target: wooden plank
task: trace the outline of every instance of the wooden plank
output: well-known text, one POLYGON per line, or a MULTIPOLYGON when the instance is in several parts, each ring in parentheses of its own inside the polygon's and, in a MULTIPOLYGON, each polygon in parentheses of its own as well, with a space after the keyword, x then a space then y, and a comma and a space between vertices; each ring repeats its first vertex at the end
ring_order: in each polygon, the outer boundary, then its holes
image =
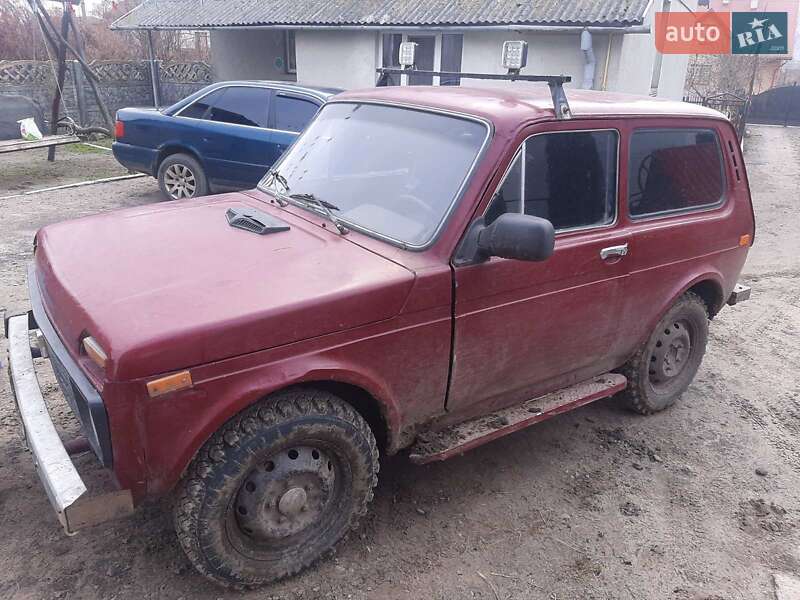
POLYGON ((64 134, 66 135, 45 136, 40 140, 8 140, 0 141, 0 154, 42 148, 49 148, 55 146, 80 142, 80 138, 75 135, 64 134))

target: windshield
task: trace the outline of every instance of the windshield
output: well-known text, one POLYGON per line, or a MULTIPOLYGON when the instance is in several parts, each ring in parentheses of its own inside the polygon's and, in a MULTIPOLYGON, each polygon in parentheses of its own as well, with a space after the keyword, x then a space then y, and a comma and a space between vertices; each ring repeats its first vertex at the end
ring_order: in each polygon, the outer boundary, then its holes
MULTIPOLYGON (((454 203, 488 135, 487 125, 469 119, 405 108, 368 104, 334 103, 325 106, 290 150, 260 183, 260 188, 278 194, 312 196, 332 208, 336 218, 351 225, 410 246, 423 246, 431 241, 454 203)), ((313 211, 313 206, 301 203, 313 211)))

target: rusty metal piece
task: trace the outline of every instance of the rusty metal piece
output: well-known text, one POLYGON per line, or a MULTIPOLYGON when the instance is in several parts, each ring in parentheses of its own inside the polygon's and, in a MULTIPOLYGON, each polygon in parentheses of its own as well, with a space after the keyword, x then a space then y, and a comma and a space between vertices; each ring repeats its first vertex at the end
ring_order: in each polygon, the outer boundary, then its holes
POLYGON ((421 435, 417 444, 412 450, 410 457, 411 462, 421 464, 448 459, 491 441, 567 411, 622 391, 627 385, 627 380, 622 374, 608 373, 580 383, 528 401, 520 405, 505 409, 462 423, 441 431, 421 435))

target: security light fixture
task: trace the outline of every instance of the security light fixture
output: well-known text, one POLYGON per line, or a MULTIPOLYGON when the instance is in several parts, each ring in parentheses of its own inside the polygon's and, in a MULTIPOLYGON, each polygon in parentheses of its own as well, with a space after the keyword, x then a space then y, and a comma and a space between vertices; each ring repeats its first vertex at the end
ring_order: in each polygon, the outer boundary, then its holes
POLYGON ((406 69, 413 68, 415 59, 415 51, 417 44, 416 42, 401 42, 399 50, 399 62, 400 66, 406 69))
POLYGON ((528 45, 526 41, 504 41, 502 51, 502 64, 504 68, 508 69, 509 73, 519 73, 520 70, 525 67, 527 63, 528 45))

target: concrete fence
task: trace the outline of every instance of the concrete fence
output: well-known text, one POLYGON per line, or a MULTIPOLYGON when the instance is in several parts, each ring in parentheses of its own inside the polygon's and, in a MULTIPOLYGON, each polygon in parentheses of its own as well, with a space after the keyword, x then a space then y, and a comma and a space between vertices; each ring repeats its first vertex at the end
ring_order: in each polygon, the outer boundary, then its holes
MULTIPOLYGON (((112 115, 121 108, 131 106, 154 106, 151 72, 149 63, 145 61, 120 62, 110 61, 95 61, 91 65, 100 80, 99 87, 100 93, 112 115)), ((19 95, 32 99, 49 119, 56 84, 55 65, 45 61, 0 61, 0 95, 19 95)), ((161 106, 167 106, 211 83, 211 70, 208 64, 199 62, 187 63, 162 64, 156 61, 157 87, 161 106)), ((80 65, 77 61, 67 61, 67 65, 61 110, 61 115, 68 115, 81 125, 104 125, 100 111, 80 65)))

